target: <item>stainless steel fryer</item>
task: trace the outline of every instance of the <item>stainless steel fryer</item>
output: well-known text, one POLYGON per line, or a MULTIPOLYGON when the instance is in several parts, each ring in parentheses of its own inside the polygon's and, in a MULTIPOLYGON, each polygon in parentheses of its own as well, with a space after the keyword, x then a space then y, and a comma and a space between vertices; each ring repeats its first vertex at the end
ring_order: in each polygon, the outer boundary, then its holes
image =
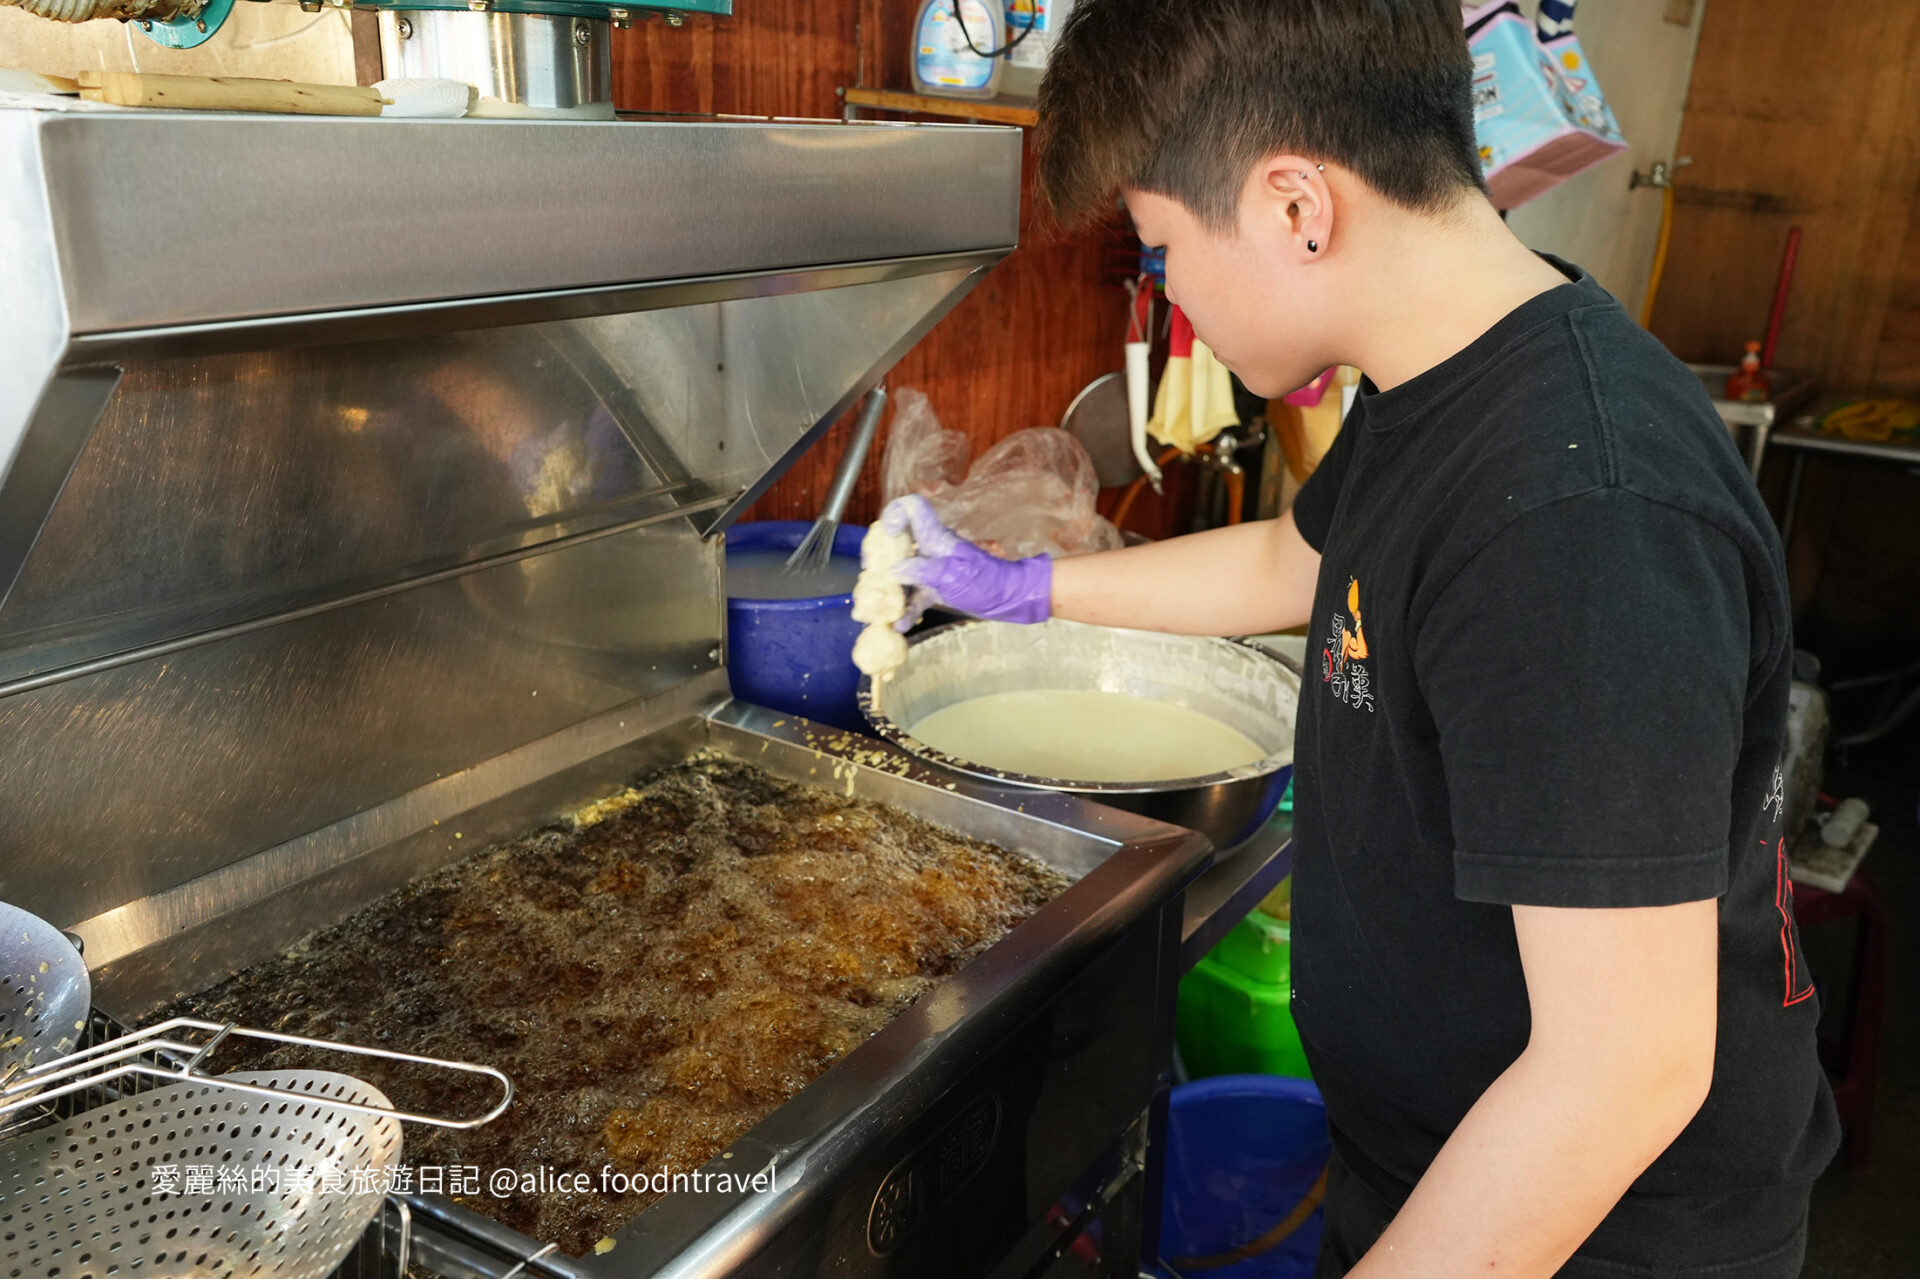
POLYGON ((1072 887, 734 1144, 727 1164, 781 1169, 770 1192, 671 1195, 628 1224, 606 1254, 573 1260, 442 1198, 395 1200, 343 1274, 387 1275, 399 1251, 439 1275, 1024 1274, 1134 1272, 1156 1200, 1149 1141, 1168 1083, 1182 888, 1208 857, 1201 837, 1064 796, 1006 792, 925 772, 903 755, 733 701, 727 692, 719 533, 1016 243, 1021 149, 1018 131, 969 127, 715 122, 413 122, 0 111, 0 301, 11 339, 0 347, 0 895, 83 937, 99 1009, 128 1018, 278 950, 400 884, 710 746, 1047 859, 1076 877, 1072 887))

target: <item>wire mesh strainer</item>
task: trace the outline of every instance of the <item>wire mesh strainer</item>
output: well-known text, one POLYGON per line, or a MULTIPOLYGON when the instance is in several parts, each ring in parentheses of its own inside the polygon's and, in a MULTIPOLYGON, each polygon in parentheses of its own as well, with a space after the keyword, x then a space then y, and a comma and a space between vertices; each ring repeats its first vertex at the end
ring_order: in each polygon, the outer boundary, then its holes
POLYGON ((210 1072, 204 1064, 223 1043, 248 1040, 419 1066, 450 1073, 490 1079, 500 1090, 500 1098, 481 1114, 463 1118, 396 1109, 382 1097, 377 1104, 336 1099, 335 1108, 445 1128, 466 1129, 486 1124, 506 1111, 513 1097, 512 1083, 506 1075, 492 1066, 306 1037, 189 1017, 177 1017, 75 1050, 64 1057, 20 1070, 11 1082, 0 1082, 0 1120, 43 1101, 93 1091, 115 1080, 193 1080, 230 1091, 271 1099, 275 1091, 270 1083, 249 1080, 249 1075, 210 1072))
POLYGON ((85 1031, 90 1009, 91 985, 87 968, 78 952, 60 931, 36 916, 6 903, 0 903, 0 1086, 30 1066, 60 1057, 71 1051, 85 1031))
POLYGON ((329 1071, 278 1071, 229 1077, 275 1090, 273 1099, 200 1082, 173 1085, 82 1113, 56 1126, 0 1144, 0 1279, 25 1279, 57 1273, 65 1279, 136 1275, 148 1279, 320 1279, 341 1262, 378 1211, 402 1151, 400 1121, 340 1108, 339 1103, 386 1108, 386 1097, 367 1084, 329 1071))

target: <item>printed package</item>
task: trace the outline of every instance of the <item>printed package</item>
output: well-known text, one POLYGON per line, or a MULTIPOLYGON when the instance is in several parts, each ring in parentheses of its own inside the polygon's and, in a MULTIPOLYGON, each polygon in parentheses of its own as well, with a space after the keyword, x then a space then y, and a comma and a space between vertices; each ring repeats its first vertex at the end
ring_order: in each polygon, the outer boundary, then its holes
POLYGON ((1513 0, 1494 0, 1463 12, 1473 64, 1474 110, 1480 153, 1494 206, 1511 209, 1625 149, 1627 145, 1575 34, 1569 33, 1542 40, 1513 0))

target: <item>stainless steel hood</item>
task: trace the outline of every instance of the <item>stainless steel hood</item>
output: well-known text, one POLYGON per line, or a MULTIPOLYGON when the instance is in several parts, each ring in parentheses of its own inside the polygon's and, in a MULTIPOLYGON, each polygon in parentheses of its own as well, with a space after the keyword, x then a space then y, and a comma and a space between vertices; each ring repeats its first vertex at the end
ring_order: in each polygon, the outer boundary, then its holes
POLYGON ((1020 150, 1017 131, 960 127, 811 124, 357 120, 0 111, 0 294, 9 336, 0 356, 0 591, 10 586, 125 362, 617 314, 869 284, 858 305, 759 306, 753 320, 789 327, 755 337, 765 361, 735 368, 725 405, 776 447, 775 467, 795 441, 778 438, 805 409, 817 420, 857 394, 857 384, 934 319, 1017 242, 1020 150), (881 297, 914 320, 876 349, 848 316, 830 338, 867 346, 834 354, 772 350, 842 311, 865 312, 881 297))
POLYGON ((342 822, 614 708, 711 677, 724 661, 719 551, 710 539, 853 403, 1017 241, 1021 146, 1017 130, 834 123, 399 121, 0 111, 0 682, 0 898, 75 926, 342 822))

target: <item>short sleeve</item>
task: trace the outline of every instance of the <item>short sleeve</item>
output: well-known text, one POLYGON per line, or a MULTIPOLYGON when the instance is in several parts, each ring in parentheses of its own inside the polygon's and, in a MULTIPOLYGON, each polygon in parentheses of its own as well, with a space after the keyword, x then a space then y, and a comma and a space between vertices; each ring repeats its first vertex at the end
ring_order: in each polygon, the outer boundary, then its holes
POLYGON ((1543 505, 1500 531, 1443 585, 1418 625, 1415 671, 1439 735, 1454 842, 1455 892, 1461 899, 1509 905, 1624 908, 1717 898, 1727 888, 1732 779, 1742 744, 1753 628, 1743 561, 1734 541, 1698 517, 1620 489, 1603 489, 1543 505))
POLYGON ((1294 498, 1292 509, 1296 525, 1307 544, 1317 552, 1323 551, 1349 466, 1355 439, 1362 433, 1359 423, 1360 409, 1356 404, 1326 453, 1294 498))

